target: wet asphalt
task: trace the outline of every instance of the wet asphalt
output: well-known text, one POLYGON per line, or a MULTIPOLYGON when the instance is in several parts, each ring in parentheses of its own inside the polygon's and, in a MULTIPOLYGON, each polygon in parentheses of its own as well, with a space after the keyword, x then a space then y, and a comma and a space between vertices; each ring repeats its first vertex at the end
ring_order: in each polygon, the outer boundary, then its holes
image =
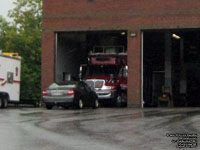
POLYGON ((150 108, 146 109, 128 108, 114 108, 86 109, 80 110, 56 108, 52 110, 47 110, 44 108, 29 108, 25 107, 11 108, 5 109, 0 109, 0 150, 178 150, 177 145, 183 146, 181 149, 185 149, 182 144, 187 142, 176 142, 177 138, 186 140, 192 138, 193 142, 185 145, 186 146, 195 146, 192 148, 186 148, 194 150, 200 149, 196 144, 200 145, 200 108, 150 108))

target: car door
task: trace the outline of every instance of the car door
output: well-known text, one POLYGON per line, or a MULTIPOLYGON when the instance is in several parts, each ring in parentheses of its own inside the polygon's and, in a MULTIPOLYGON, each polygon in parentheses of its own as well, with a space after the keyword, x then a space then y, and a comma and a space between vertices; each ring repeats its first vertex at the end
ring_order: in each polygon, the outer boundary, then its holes
POLYGON ((79 86, 79 91, 82 98, 84 102, 84 103, 88 103, 89 96, 89 92, 84 83, 82 82, 80 82, 78 88, 79 86))
POLYGON ((83 83, 86 90, 87 96, 87 102, 88 104, 92 104, 92 102, 93 102, 95 98, 94 95, 94 91, 85 83, 83 83))

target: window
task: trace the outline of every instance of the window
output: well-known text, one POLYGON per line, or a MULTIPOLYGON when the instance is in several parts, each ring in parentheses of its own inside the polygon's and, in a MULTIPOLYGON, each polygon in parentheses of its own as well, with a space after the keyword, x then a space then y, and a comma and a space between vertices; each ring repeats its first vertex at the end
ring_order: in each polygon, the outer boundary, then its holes
POLYGON ((86 83, 82 82, 80 82, 79 85, 81 90, 86 90, 87 92, 91 91, 91 90, 86 83))
POLYGON ((92 66, 88 66, 88 71, 87 69, 86 75, 95 76, 108 76, 112 75, 117 76, 120 70, 120 66, 114 65, 104 65, 94 66, 90 65, 92 66))
POLYGON ((79 88, 80 90, 84 90, 85 89, 83 83, 81 81, 79 84, 79 88))
POLYGON ((7 82, 9 83, 13 83, 13 79, 14 75, 12 72, 7 72, 7 82))
POLYGON ((85 85, 84 83, 84 88, 85 86, 86 91, 90 92, 91 90, 86 83, 85 85))

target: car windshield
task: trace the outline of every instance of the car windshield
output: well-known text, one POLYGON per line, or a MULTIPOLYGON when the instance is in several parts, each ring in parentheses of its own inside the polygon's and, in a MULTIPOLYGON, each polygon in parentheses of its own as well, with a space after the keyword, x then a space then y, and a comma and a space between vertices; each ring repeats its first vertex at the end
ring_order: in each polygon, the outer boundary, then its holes
POLYGON ((64 82, 62 83, 52 83, 49 87, 49 89, 62 88, 75 88, 77 85, 77 83, 73 82, 75 83, 69 82, 64 82))
POLYGON ((114 76, 118 74, 120 69, 120 67, 115 65, 106 65, 92 66, 93 65, 89 66, 88 67, 86 74, 88 76, 107 76, 114 75, 114 76))

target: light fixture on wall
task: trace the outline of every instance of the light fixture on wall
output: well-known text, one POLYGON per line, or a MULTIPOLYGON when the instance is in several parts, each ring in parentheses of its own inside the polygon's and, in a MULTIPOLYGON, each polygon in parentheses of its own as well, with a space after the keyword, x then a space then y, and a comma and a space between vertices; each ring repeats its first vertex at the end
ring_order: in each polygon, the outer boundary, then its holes
POLYGON ((136 37, 136 33, 135 32, 132 32, 130 33, 130 37, 133 37, 131 38, 136 37))
POLYGON ((127 33, 125 32, 121 32, 121 35, 125 35, 127 33))
POLYGON ((176 39, 180 39, 181 37, 175 34, 172 34, 172 37, 176 39))

